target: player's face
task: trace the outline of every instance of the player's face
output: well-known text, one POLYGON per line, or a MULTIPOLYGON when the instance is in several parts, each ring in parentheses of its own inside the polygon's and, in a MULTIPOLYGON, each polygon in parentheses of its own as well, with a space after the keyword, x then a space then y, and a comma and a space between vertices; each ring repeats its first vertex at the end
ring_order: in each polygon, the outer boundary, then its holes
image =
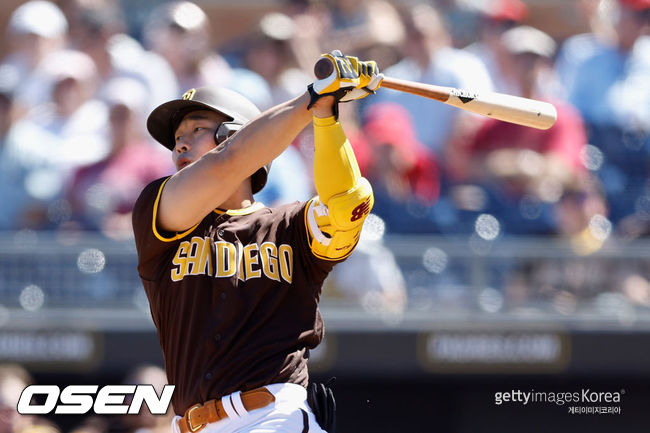
POLYGON ((221 114, 207 110, 201 110, 192 112, 186 115, 181 122, 175 132, 175 146, 172 153, 172 158, 177 170, 179 170, 197 160, 203 155, 216 147, 215 134, 219 125, 226 120, 221 114))

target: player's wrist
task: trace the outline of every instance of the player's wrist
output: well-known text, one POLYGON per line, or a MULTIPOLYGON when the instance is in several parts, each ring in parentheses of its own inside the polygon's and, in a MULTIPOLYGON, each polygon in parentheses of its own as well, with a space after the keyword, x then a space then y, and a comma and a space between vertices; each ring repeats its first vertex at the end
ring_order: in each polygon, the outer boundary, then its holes
POLYGON ((337 120, 335 116, 333 114, 332 116, 326 117, 319 117, 313 116, 313 123, 314 127, 330 127, 336 124, 337 120))
POLYGON ((332 117, 336 116, 336 112, 334 107, 337 102, 333 96, 329 95, 320 97, 317 101, 315 101, 311 108, 313 116, 319 118, 325 118, 332 117))

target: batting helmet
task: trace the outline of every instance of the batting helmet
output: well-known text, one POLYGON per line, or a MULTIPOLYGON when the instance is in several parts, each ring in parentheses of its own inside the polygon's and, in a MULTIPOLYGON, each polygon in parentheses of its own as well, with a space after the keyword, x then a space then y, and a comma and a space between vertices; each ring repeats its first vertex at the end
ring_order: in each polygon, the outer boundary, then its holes
MULTIPOLYGON (((190 112, 200 110, 210 110, 221 114, 230 119, 219 126, 215 134, 215 142, 219 145, 249 121, 260 114, 260 110, 250 101, 242 95, 229 89, 213 87, 203 87, 196 89, 192 89, 184 93, 181 99, 166 102, 154 109, 149 116, 147 122, 147 128, 152 137, 172 151, 175 146, 175 132, 182 119, 190 112)), ((259 168, 251 177, 252 192, 257 193, 263 188, 267 181, 271 163, 259 168)))

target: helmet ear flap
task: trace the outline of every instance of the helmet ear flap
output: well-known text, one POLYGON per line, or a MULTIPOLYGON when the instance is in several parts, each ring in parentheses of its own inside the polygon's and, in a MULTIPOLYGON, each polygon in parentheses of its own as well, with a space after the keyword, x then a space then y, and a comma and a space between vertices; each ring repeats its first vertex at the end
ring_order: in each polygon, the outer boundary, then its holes
POLYGON ((222 143, 236 132, 243 126, 241 123, 233 122, 223 122, 218 127, 214 138, 217 145, 219 145, 222 143))

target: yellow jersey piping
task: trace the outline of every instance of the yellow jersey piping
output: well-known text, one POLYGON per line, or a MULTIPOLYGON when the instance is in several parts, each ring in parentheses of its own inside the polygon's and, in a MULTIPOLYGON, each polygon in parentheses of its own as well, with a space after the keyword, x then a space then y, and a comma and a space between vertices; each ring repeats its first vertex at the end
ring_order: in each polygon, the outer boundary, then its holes
POLYGON ((199 223, 187 230, 181 233, 177 233, 174 237, 170 238, 163 237, 158 231, 156 226, 157 214, 158 207, 163 188, 166 183, 170 178, 166 178, 160 186, 156 199, 154 203, 153 212, 152 226, 152 230, 155 236, 160 240, 164 242, 171 242, 182 238, 186 236, 194 230, 199 224, 199 223))

